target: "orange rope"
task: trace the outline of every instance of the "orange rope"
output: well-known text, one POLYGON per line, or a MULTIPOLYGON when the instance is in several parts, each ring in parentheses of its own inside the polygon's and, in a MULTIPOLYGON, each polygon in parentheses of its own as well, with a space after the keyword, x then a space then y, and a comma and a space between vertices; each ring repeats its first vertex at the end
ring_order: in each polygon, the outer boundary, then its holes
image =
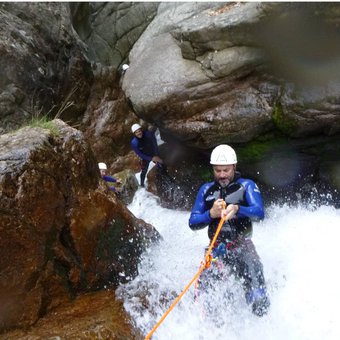
MULTIPOLYGON (((210 267, 212 258, 211 254, 210 254, 219 234, 221 229, 223 225, 226 220, 230 219, 232 212, 231 212, 226 216, 221 218, 215 234, 206 253, 205 258, 203 262, 201 262, 201 265, 198 271, 189 283, 183 290, 180 294, 174 301, 165 313, 145 338, 144 340, 146 340, 150 339, 152 335, 163 321, 166 317, 177 304, 182 297, 192 284, 194 282, 198 279, 200 275, 203 270, 210 267)), ((224 207, 222 208, 225 208, 225 204, 224 202, 224 207)))

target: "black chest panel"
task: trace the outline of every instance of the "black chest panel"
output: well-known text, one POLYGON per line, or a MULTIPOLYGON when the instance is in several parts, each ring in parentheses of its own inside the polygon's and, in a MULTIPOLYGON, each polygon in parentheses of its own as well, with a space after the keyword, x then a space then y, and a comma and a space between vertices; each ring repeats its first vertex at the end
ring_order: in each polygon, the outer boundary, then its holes
POLYGON ((154 145, 152 139, 144 134, 142 138, 138 140, 138 149, 143 153, 149 156, 154 156, 155 154, 154 145))
POLYGON ((245 205, 245 188, 239 183, 234 182, 223 188, 218 185, 219 184, 214 184, 207 192, 204 197, 206 206, 211 209, 215 200, 221 198, 228 204, 240 204, 245 205))
MULTIPOLYGON (((221 198, 228 204, 236 204, 244 206, 248 206, 245 197, 246 190, 245 190, 244 186, 236 182, 231 182, 227 187, 223 188, 216 183, 208 190, 204 197, 206 208, 211 209, 213 205, 215 200, 221 198)), ((246 217, 239 217, 235 216, 230 220, 225 222, 220 232, 218 239, 220 241, 226 242, 235 240, 241 236, 251 235, 252 229, 252 224, 250 219, 246 217)), ((214 237, 217 227, 219 223, 220 219, 214 219, 209 226, 208 233, 210 240, 214 237)))

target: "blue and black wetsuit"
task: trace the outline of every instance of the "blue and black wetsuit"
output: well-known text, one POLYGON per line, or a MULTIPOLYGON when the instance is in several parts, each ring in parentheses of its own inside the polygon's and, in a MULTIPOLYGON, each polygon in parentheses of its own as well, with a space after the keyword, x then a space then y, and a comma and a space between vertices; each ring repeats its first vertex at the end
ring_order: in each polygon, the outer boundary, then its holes
POLYGON ((258 315, 263 315, 266 311, 269 305, 269 300, 267 296, 262 264, 251 239, 252 231, 252 220, 260 220, 264 218, 264 210, 263 203, 260 191, 256 184, 251 180, 242 178, 239 172, 235 172, 234 180, 227 187, 222 187, 216 182, 207 183, 200 187, 195 203, 190 216, 189 223, 190 228, 194 230, 199 230, 209 225, 208 231, 208 235, 211 240, 214 237, 220 218, 210 218, 210 212, 215 200, 222 198, 228 204, 236 204, 240 207, 237 213, 231 220, 225 222, 217 239, 217 243, 214 252, 220 252, 222 244, 223 246, 223 262, 230 266, 231 270, 237 277, 242 278, 246 294, 246 299, 249 304, 252 304, 254 313, 258 315))
POLYGON ((256 219, 259 220, 264 218, 264 211, 262 198, 259 190, 256 184, 251 179, 244 179, 240 177, 240 173, 236 171, 234 181, 224 188, 223 188, 216 182, 205 183, 200 189, 190 216, 189 223, 190 228, 194 230, 199 230, 209 225, 208 232, 209 239, 212 239, 216 231, 220 219, 214 219, 210 217, 210 212, 215 200, 221 198, 225 200, 226 204, 235 204, 239 205, 239 210, 235 217, 230 220, 225 222, 217 239, 222 242, 232 242, 242 236, 251 236, 252 230, 252 220, 256 219))
POLYGON ((143 136, 140 138, 134 137, 131 141, 131 146, 135 153, 140 157, 141 161, 141 174, 140 181, 142 186, 143 186, 150 162, 154 156, 159 156, 158 147, 154 131, 143 131, 143 136))

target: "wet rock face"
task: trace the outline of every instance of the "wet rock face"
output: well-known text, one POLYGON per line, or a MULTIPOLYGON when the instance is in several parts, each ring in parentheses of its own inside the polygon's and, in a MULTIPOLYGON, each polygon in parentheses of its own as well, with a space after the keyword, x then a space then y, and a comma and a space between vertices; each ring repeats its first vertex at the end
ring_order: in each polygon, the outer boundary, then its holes
POLYGON ((132 124, 136 122, 136 116, 128 105, 124 92, 120 89, 119 82, 121 75, 114 67, 108 67, 97 65, 94 71, 94 80, 90 95, 87 102, 87 106, 80 128, 84 133, 86 140, 91 144, 91 148, 98 157, 103 160, 112 168, 111 164, 115 161, 117 161, 114 167, 115 172, 126 169, 126 160, 118 159, 118 157, 126 154, 130 148, 130 142, 132 135, 130 128, 132 124))
POLYGON ((71 15, 73 26, 81 38, 88 46, 88 54, 90 59, 105 66, 112 66, 117 69, 125 62, 127 62, 130 50, 156 14, 159 3, 154 2, 85 2, 83 3, 70 3, 71 15))
POLYGON ((123 89, 131 101, 138 116, 160 127, 162 138, 166 141, 174 138, 186 144, 201 149, 208 149, 220 143, 246 143, 270 131, 278 130, 289 136, 300 138, 317 134, 334 135, 340 132, 339 99, 337 94, 339 89, 339 53, 333 53, 330 46, 337 45, 339 34, 336 28, 339 18, 337 5, 327 4, 231 3, 226 5, 213 3, 192 4, 183 3, 179 4, 161 4, 156 17, 135 44, 130 54, 130 67, 127 71, 123 83, 123 89), (316 44, 325 47, 321 53, 316 44))
POLYGON ((73 33, 67 3, 1 3, 0 20, 0 51, 1 55, 0 104, 1 111, 0 124, 0 133, 4 133, 17 128, 35 116, 50 114, 52 116, 58 115, 69 122, 76 122, 84 111, 92 80, 92 71, 89 63, 84 56, 84 48, 80 40, 73 33), (65 104, 74 103, 65 110, 65 104))
POLYGON ((55 130, 36 128, 25 128, 13 133, 0 136, 0 184, 1 188, 0 211, 0 330, 31 325, 49 310, 62 302, 66 301, 79 292, 97 289, 107 285, 115 286, 132 278, 137 274, 137 265, 139 256, 149 240, 157 236, 152 227, 141 220, 136 220, 133 216, 100 179, 97 163, 89 146, 85 141, 82 134, 59 120, 54 120, 55 130))

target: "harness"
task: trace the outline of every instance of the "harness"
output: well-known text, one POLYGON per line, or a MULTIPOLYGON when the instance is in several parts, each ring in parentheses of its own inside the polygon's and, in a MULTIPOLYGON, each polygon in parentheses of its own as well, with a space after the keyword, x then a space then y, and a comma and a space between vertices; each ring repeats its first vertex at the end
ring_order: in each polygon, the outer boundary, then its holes
MULTIPOLYGON (((221 187, 218 183, 214 182, 212 186, 207 191, 204 197, 206 207, 210 210, 214 203, 217 198, 222 198, 228 204, 237 204, 245 206, 247 205, 245 198, 246 190, 242 184, 237 182, 238 178, 236 174, 235 178, 236 180, 232 182, 226 187, 221 187)), ((222 229, 217 240, 224 243, 232 248, 234 247, 234 243, 241 237, 250 236, 252 232, 252 223, 249 217, 238 217, 236 216, 231 219, 224 222, 222 229)), ((208 233, 209 238, 211 239, 215 233, 219 221, 215 219, 209 224, 208 233)))

